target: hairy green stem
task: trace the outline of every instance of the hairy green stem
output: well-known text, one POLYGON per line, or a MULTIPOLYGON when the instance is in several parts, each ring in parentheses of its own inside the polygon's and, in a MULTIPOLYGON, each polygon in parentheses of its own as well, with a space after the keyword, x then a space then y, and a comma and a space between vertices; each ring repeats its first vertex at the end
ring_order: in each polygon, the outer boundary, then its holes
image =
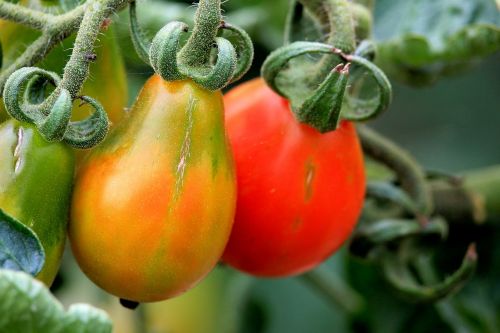
POLYGON ((87 4, 84 16, 81 23, 74 45, 72 54, 64 69, 64 73, 60 87, 62 89, 66 89, 70 92, 72 99, 76 98, 89 73, 90 57, 93 53, 94 45, 99 33, 101 25, 106 17, 106 12, 105 8, 107 4, 103 1, 90 1, 87 4))
POLYGON ((314 15, 314 16, 318 21, 322 27, 330 27, 328 15, 327 6, 328 6, 326 2, 330 0, 299 0, 299 1, 308 11, 314 15))
MULTIPOLYGON (((323 27, 327 36, 325 43, 334 47, 340 50, 345 54, 349 54, 353 52, 356 46, 354 21, 351 11, 351 6, 347 0, 299 0, 318 22, 321 27, 323 27)), ((316 84, 324 79, 338 63, 338 59, 329 55, 323 57, 316 67, 315 73, 307 79, 313 84, 316 84)))
POLYGON ((3 94, 3 89, 6 81, 11 74, 17 70, 23 67, 31 66, 38 62, 42 60, 51 49, 57 44, 58 40, 47 34, 43 34, 29 46, 20 57, 19 57, 8 67, 0 73, 0 98, 3 94))
POLYGON ((0 19, 3 19, 15 22, 25 26, 31 28, 38 30, 43 30, 49 23, 55 19, 54 15, 49 14, 39 11, 30 9, 26 7, 10 3, 3 0, 0 0, 0 19))
POLYGON ((349 54, 353 52, 355 48, 355 40, 354 23, 350 5, 347 0, 300 0, 301 3, 317 18, 321 25, 327 29, 326 31, 328 35, 326 43, 342 50, 344 53, 349 54))
POLYGON ((198 67, 203 67, 208 65, 212 48, 214 45, 215 38, 222 22, 221 7, 221 0, 200 0, 195 16, 193 32, 185 45, 179 54, 179 58, 181 63, 187 66, 198 67))
POLYGON ((347 0, 328 0, 326 9, 329 19, 329 35, 327 41, 327 43, 337 48, 341 49, 344 53, 349 54, 353 52, 355 48, 355 34, 353 17, 352 15, 350 6, 347 0))
MULTIPOLYGON (((8 20, 17 21, 11 18, 14 12, 35 14, 39 16, 40 24, 46 18, 51 18, 44 23, 43 22, 42 35, 30 45, 16 61, 0 73, 0 97, 2 96, 5 83, 9 76, 17 70, 23 67, 32 66, 42 60, 58 43, 66 38, 79 29, 85 13, 90 9, 86 6, 93 6, 97 5, 101 8, 101 12, 97 14, 97 18, 102 23, 103 20, 114 12, 121 10, 128 4, 130 0, 95 0, 86 2, 66 13, 56 16, 37 12, 18 5, 3 6, 4 12, 0 11, 0 17, 4 18, 8 20), (10 12, 10 16, 6 15, 10 12)), ((78 60, 73 57, 86 57, 83 52, 92 51, 93 46, 99 32, 99 27, 94 24, 84 29, 96 29, 92 32, 88 31, 80 37, 80 45, 85 45, 77 49, 78 55, 73 50, 72 59, 76 61, 70 67, 71 74, 64 75, 63 79, 65 87, 71 88, 71 96, 75 97, 88 74, 88 64, 83 64, 81 71, 72 69, 78 60), (73 79, 75 83, 70 83, 73 79)), ((45 103, 53 103, 54 99, 48 98, 45 103)), ((0 4, 4 4, 5 0, 0 0, 0 4)), ((95 14, 95 9, 90 11, 95 14)))

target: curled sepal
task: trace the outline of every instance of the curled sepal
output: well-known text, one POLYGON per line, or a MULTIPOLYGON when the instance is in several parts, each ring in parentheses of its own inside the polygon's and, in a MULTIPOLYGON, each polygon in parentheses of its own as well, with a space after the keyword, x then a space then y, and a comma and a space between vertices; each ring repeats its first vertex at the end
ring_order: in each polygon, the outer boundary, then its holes
POLYGON ((149 50, 149 61, 154 70, 165 80, 170 81, 180 80, 186 77, 179 70, 177 59, 177 54, 180 48, 179 44, 182 33, 186 33, 188 30, 188 26, 184 23, 175 21, 167 24, 155 35, 149 50))
POLYGON ((348 79, 349 69, 349 65, 340 64, 335 67, 315 91, 303 103, 298 106, 294 105, 292 99, 292 109, 298 120, 304 123, 310 124, 322 133, 328 132, 337 128, 340 117, 341 108, 348 79))
POLYGON ((392 99, 392 88, 390 83, 383 71, 370 61, 361 56, 355 55, 348 55, 344 58, 353 64, 351 74, 351 79, 349 83, 350 88, 348 89, 344 99, 344 105, 342 111, 342 117, 349 120, 353 120, 357 121, 370 119, 376 116, 388 108, 392 99), (364 96, 364 90, 369 90, 370 94, 375 91, 375 96, 364 96), (363 87, 366 83, 366 89, 363 87))
POLYGON ((234 72, 232 77, 231 82, 234 82, 240 79, 250 68, 253 61, 254 53, 254 48, 251 39, 247 33, 242 29, 236 26, 226 22, 221 23, 221 29, 231 32, 235 39, 236 39, 234 44, 237 56, 237 61, 236 68, 234 72))
POLYGON ((308 54, 336 54, 335 49, 331 46, 323 43, 315 42, 305 42, 301 41, 299 42, 295 42, 280 48, 272 52, 267 58, 263 64, 261 74, 266 82, 275 92, 284 97, 289 98, 284 90, 281 89, 277 83, 277 78, 280 72, 286 67, 291 59, 308 54))
POLYGON ((411 262, 409 257, 387 253, 382 258, 382 263, 383 273, 386 279, 393 288, 400 294, 407 299, 414 302, 434 302, 444 298, 458 291, 470 279, 474 272, 477 264, 477 255, 474 244, 471 244, 468 249, 460 267, 451 275, 447 277, 442 281, 430 284, 424 284, 417 282, 420 280, 425 280, 425 275, 429 275, 423 270, 433 270, 433 267, 423 267, 421 264, 416 270, 420 277, 416 277, 410 267, 411 262))
POLYGON ((344 65, 341 51, 326 44, 315 42, 296 42, 285 46, 273 52, 265 61, 262 68, 262 75, 270 87, 276 92, 282 96, 288 98, 291 102, 292 110, 299 121, 312 126, 322 133, 328 132, 336 129, 340 120, 343 103, 346 94, 350 65, 349 63, 344 65), (280 73, 292 59, 307 54, 329 54, 339 58, 339 63, 326 77, 319 86, 312 91, 304 98, 300 96, 302 94, 289 94, 280 87, 277 80, 280 73))
POLYGON ((91 148, 101 142, 105 137, 109 128, 109 122, 107 114, 101 104, 91 97, 85 96, 78 97, 90 105, 95 109, 94 113, 84 120, 75 122, 70 122, 64 136, 64 141, 69 145, 75 148, 82 149, 86 149, 91 148))
POLYGON ((38 124, 42 123, 49 110, 44 110, 39 104, 31 104, 32 99, 30 95, 39 93, 33 88, 38 85, 33 82, 40 82, 40 77, 44 78, 56 86, 60 81, 58 74, 34 67, 25 67, 16 71, 10 75, 5 84, 3 95, 5 107, 10 116, 20 121, 38 124), (22 93, 23 87, 27 86, 23 95, 22 93))
POLYGON ((218 36, 215 40, 218 50, 216 63, 210 68, 208 73, 201 73, 196 69, 187 68, 185 75, 192 78, 194 82, 195 82, 207 89, 213 91, 221 89, 230 82, 236 69, 237 57, 236 50, 229 41, 218 36))
POLYGON ((40 133, 44 139, 50 142, 62 140, 66 131, 69 121, 71 117, 72 101, 69 90, 61 89, 60 93, 52 107, 47 117, 46 117, 41 121, 35 123, 40 133))
POLYGON ((352 240, 349 249, 351 254, 364 258, 369 258, 375 250, 381 246, 392 244, 396 244, 406 239, 418 237, 423 241, 440 241, 448 236, 448 225, 444 219, 437 217, 430 219, 424 226, 418 220, 400 219, 388 219, 380 220, 359 228, 352 240))
POLYGON ((144 41, 146 40, 137 20, 136 1, 131 1, 129 7, 129 18, 131 39, 135 50, 141 60, 142 60, 147 64, 149 64, 149 52, 150 46, 144 41))

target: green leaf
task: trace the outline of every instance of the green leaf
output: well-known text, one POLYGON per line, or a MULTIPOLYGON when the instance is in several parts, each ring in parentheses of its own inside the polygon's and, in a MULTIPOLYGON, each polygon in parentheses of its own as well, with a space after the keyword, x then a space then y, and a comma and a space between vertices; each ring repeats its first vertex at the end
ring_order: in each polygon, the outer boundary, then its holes
POLYGON ((398 80, 415 85, 426 85, 434 82, 441 77, 463 71, 479 60, 500 50, 500 13, 494 0, 443 0, 439 1, 429 0, 412 1, 408 0, 401 1, 381 0, 376 2, 375 15, 375 36, 378 42, 378 48, 379 52, 377 62, 387 74, 398 80))
POLYGON ((105 312, 85 304, 77 304, 70 307, 66 314, 62 306, 42 283, 34 279, 25 273, 0 269, 0 332, 19 333, 37 333, 41 332, 62 333, 110 333, 113 325, 105 312))
POLYGON ((0 268, 23 271, 35 276, 41 271, 45 261, 45 254, 42 246, 36 234, 28 227, 8 215, 0 209, 0 268))
POLYGON ((110 320, 105 312, 99 309, 93 307, 87 304, 74 304, 69 307, 64 332, 71 333, 104 333, 111 332, 111 324, 110 320))

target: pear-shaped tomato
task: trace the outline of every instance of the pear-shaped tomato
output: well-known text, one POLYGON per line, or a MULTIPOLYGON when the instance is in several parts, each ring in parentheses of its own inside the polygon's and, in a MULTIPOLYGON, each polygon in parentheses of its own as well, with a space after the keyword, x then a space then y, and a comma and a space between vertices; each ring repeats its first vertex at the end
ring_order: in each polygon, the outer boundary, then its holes
POLYGON ((365 188, 365 178, 362 152, 354 126, 345 120, 335 131, 322 134, 313 128, 296 121, 290 109, 288 101, 275 93, 265 85, 264 80, 257 79, 239 86, 227 94, 224 99, 226 106, 226 124, 230 140, 233 147, 237 173, 238 189, 237 207, 234 227, 223 258, 230 265, 251 274, 262 276, 279 277, 298 274, 311 269, 322 262, 346 240, 354 228, 362 207, 365 188))
POLYGON ((90 279, 110 293, 125 299, 141 302, 157 301, 169 298, 186 291, 206 275, 219 260, 228 239, 234 218, 236 188, 232 156, 225 133, 222 96, 220 92, 210 92, 201 88, 189 80, 168 82, 155 75, 145 84, 128 116, 113 130, 103 143, 94 149, 79 170, 75 185, 69 234, 73 252, 80 266, 90 279))
MULTIPOLYGON (((101 34, 95 46, 95 60, 90 65, 90 74, 82 89, 82 95, 88 95, 99 101, 105 109, 112 124, 117 123, 122 117, 124 113, 124 108, 127 104, 128 96, 125 67, 112 25, 101 34)), ((0 20, 0 40, 3 50, 3 70, 16 60, 19 56, 41 33, 13 22, 0 20)), ((71 54, 75 36, 73 35, 54 48, 45 59, 36 65, 37 66, 62 75, 64 67, 71 54)), ((23 0, 19 2, 28 7, 50 13, 59 14, 64 12, 63 8, 70 2, 66 0, 23 0)), ((82 101, 76 100, 73 112, 73 120, 80 120, 88 116, 88 111, 93 111, 84 107, 77 107, 82 101)), ((2 101, 0 99, 0 120, 6 119, 7 115, 2 101)))
POLYGON ((72 149, 61 143, 48 143, 39 134, 34 126, 11 120, 0 125, 0 208, 6 213, 32 229, 38 237, 45 251, 45 263, 37 278, 47 285, 51 284, 58 270, 64 247, 74 171, 74 154, 72 149))

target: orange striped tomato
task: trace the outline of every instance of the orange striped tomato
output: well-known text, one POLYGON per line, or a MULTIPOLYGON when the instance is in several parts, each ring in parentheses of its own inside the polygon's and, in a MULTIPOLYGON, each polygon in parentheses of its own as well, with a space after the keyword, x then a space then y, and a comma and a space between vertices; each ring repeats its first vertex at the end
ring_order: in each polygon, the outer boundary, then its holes
POLYGON ((69 234, 73 252, 82 270, 98 285, 110 293, 125 299, 140 302, 158 301, 175 296, 191 288, 213 268, 221 256, 229 236, 234 218, 236 190, 233 160, 225 133, 222 96, 219 92, 208 92, 189 80, 168 83, 155 74, 145 85, 128 115, 102 144, 93 150, 78 172, 75 185, 69 234))

